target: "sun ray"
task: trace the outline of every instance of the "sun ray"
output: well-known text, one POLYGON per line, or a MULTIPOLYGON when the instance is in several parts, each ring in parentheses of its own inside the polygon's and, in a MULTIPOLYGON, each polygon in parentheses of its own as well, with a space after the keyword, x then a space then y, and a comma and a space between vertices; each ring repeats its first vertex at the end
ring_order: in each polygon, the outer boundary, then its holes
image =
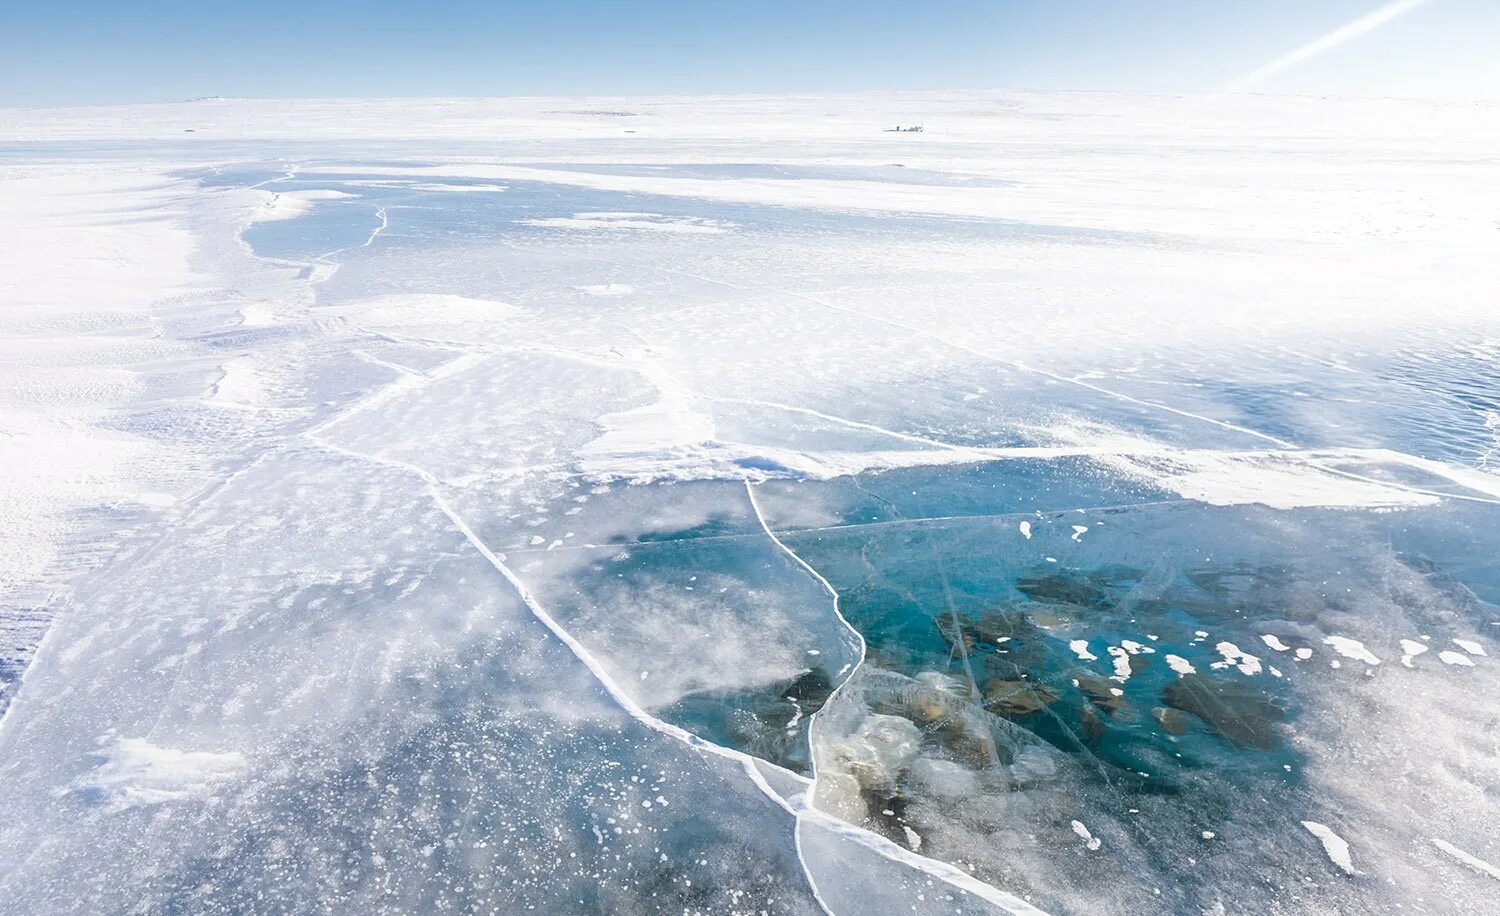
POLYGON ((1415 9, 1426 4, 1429 0, 1395 0, 1351 22, 1289 52, 1242 76, 1227 86, 1226 91, 1244 91, 1252 88, 1274 74, 1308 60, 1366 34, 1415 9))

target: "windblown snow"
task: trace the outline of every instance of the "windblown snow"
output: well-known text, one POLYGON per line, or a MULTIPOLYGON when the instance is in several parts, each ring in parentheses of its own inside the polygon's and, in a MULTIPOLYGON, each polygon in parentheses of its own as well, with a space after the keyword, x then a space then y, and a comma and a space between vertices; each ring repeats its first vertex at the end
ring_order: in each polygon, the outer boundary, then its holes
POLYGON ((1500 474, 1494 464, 1500 371, 1494 107, 1417 101, 977 92, 623 99, 249 100, 0 112, 0 897, 17 913, 198 910, 889 913, 1480 911, 1494 900, 1492 710, 1498 707, 1500 474))

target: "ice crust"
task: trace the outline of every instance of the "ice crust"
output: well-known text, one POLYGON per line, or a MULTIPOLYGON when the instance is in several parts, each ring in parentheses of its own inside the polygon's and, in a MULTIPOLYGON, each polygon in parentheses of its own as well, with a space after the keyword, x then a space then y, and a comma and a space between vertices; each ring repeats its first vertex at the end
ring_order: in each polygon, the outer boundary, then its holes
POLYGON ((1481 160, 1496 135, 1493 112, 1407 102, 974 93, 812 98, 306 102, 208 101, 122 110, 0 111, 0 141, 55 142, 2 160, 0 468, 0 893, 18 911, 292 911, 813 912, 1481 911, 1494 894, 1486 801, 1500 785, 1482 711, 1495 708, 1496 340, 1492 223, 1500 188, 1481 160), (945 128, 894 136, 878 128, 916 115, 945 128))

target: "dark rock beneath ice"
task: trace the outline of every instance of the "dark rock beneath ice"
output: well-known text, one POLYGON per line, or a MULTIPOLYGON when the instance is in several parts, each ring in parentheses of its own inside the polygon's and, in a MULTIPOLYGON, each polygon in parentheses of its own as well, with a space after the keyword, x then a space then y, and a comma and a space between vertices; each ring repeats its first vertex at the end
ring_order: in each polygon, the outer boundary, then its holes
POLYGON ((1183 735, 1189 731, 1191 720, 1188 714, 1180 710, 1166 707, 1154 707, 1152 711, 1152 716, 1166 733, 1174 735, 1183 735))
POLYGON ((1273 749, 1281 744, 1282 737, 1279 725, 1286 719, 1284 710, 1254 687, 1232 680, 1214 679, 1198 674, 1187 674, 1167 686, 1163 693, 1163 700, 1168 707, 1199 716, 1215 734, 1237 748, 1273 749))
POLYGON ((984 708, 1012 717, 1022 716, 1037 712, 1059 699, 1059 694, 1047 685, 1028 681, 992 679, 984 684, 984 708))
POLYGON ((1113 602, 1110 592, 1087 576, 1060 572, 1043 575, 1020 577, 1016 582, 1016 588, 1034 601, 1084 607, 1104 607, 1113 602))
POLYGON ((1036 628, 1026 617, 1025 612, 1008 607, 992 608, 982 613, 974 625, 974 630, 979 641, 991 645, 999 645, 1011 640, 1032 635, 1036 632, 1036 628))
POLYGON ((1121 566, 1110 566, 1083 572, 1064 570, 1048 570, 1032 575, 1019 577, 1015 584, 1016 589, 1035 602, 1074 609, 1107 609, 1115 606, 1120 596, 1134 589, 1142 580, 1144 574, 1139 570, 1121 566))
POLYGON ((975 733, 961 722, 946 723, 933 733, 943 750, 957 762, 965 766, 977 769, 989 766, 997 760, 996 744, 990 736, 975 733))
MULTIPOLYGON (((1122 723, 1134 721, 1138 712, 1125 697, 1123 690, 1116 681, 1091 672, 1080 671, 1074 674, 1073 680, 1080 690, 1094 706, 1108 714, 1111 719, 1122 723)), ((1131 656, 1131 662, 1143 656, 1131 656)))
POLYGON ((933 622, 945 643, 949 646, 950 651, 961 654, 968 654, 974 652, 982 639, 974 623, 964 617, 957 617, 947 612, 935 618, 933 622))
POLYGON ((792 701, 805 712, 815 711, 823 706, 832 692, 833 686, 826 672, 820 669, 812 669, 802 674, 781 693, 782 698, 792 701))
POLYGON ((1078 671, 1073 676, 1073 681, 1082 693, 1096 706, 1110 712, 1117 710, 1124 704, 1123 692, 1117 683, 1109 678, 1089 672, 1078 671))
POLYGON ((1088 746, 1097 746, 1104 736, 1106 729, 1105 723, 1092 706, 1084 705, 1079 708, 1079 724, 1081 737, 1088 746))
POLYGON ((967 686, 954 679, 946 678, 947 685, 942 687, 918 680, 908 681, 882 694, 873 704, 873 711, 885 715, 902 716, 921 726, 947 721, 953 717, 970 691, 967 686))
POLYGON ((908 823, 906 816, 908 800, 900 791, 890 794, 866 791, 861 794, 867 809, 867 824, 874 827, 877 832, 892 840, 908 846, 904 828, 908 823))

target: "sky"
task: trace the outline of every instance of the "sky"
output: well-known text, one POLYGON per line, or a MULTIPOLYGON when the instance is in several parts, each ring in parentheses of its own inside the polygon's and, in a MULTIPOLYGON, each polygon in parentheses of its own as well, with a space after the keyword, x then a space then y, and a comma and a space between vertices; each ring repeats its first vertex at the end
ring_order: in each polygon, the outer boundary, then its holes
POLYGON ((858 0, 696 0, 430 0, 127 0, 0 0, 0 107, 178 100, 206 96, 285 97, 671 94, 916 89, 1082 89, 1196 94, 1224 89, 1338 95, 1500 99, 1500 0, 858 0))

